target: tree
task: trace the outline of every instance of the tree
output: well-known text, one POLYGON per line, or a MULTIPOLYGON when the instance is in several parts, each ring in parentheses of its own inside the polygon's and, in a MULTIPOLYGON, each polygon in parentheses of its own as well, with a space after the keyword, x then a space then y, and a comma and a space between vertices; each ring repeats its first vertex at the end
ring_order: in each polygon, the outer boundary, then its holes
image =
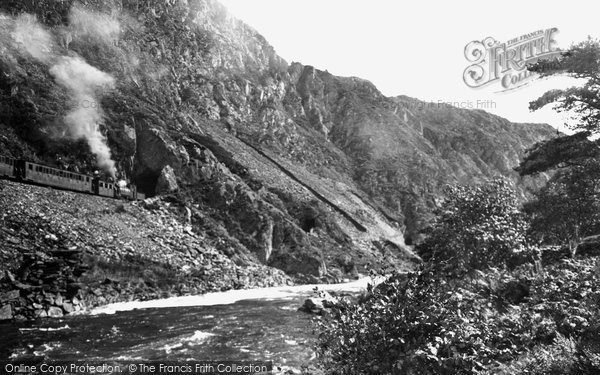
POLYGON ((492 266, 508 265, 521 256, 526 255, 528 248, 526 237, 527 225, 519 209, 518 201, 513 187, 507 180, 497 179, 489 183, 478 186, 454 186, 449 188, 446 195, 447 199, 443 205, 442 212, 434 224, 428 237, 417 249, 424 260, 436 265, 441 270, 460 276, 474 269, 482 270, 492 266))
POLYGON ((536 100, 530 103, 530 110, 534 111, 551 103, 555 104, 554 109, 559 112, 570 111, 576 113, 579 121, 569 126, 574 130, 595 133, 600 132, 600 95, 600 41, 589 38, 587 40, 571 47, 568 51, 564 52, 559 60, 546 61, 542 60, 530 67, 530 71, 540 73, 542 77, 557 75, 564 75, 575 78, 582 79, 586 81, 581 87, 573 87, 562 90, 550 90, 536 100))
POLYGON ((529 105, 532 111, 553 103, 556 111, 560 112, 567 111, 576 114, 577 122, 566 125, 578 132, 573 135, 560 137, 537 144, 531 149, 516 170, 523 176, 551 170, 559 170, 546 186, 536 193, 534 200, 524 206, 532 221, 531 232, 548 243, 568 243, 573 256, 582 237, 597 233, 599 229, 598 221, 600 168, 600 144, 598 140, 590 140, 590 136, 600 133, 600 41, 590 38, 575 45, 565 52, 559 60, 549 61, 540 61, 528 69, 539 73, 543 76, 564 75, 585 80, 584 85, 561 90, 550 90, 529 105))
POLYGON ((582 237, 599 233, 600 229, 600 163, 593 158, 582 164, 558 171, 540 191, 536 192, 533 200, 525 204, 524 211, 529 215, 531 222, 530 231, 544 242, 549 243, 568 243, 571 255, 575 255, 576 249, 582 237))
POLYGON ((563 53, 560 59, 549 61, 542 60, 527 69, 538 73, 543 77, 558 75, 564 75, 586 81, 583 85, 560 90, 550 90, 534 101, 530 102, 529 109, 534 111, 553 103, 556 112, 569 112, 575 114, 576 121, 566 125, 576 132, 574 135, 558 137, 554 139, 539 143, 529 150, 527 156, 516 170, 523 176, 560 168, 566 168, 587 163, 591 159, 597 159, 600 155, 600 149, 598 141, 591 141, 589 137, 600 132, 600 40, 590 39, 572 46, 569 50, 563 53))
POLYGON ((589 140, 591 133, 586 131, 571 135, 559 137, 538 143, 528 150, 525 157, 518 167, 514 169, 522 176, 531 175, 550 170, 584 165, 591 160, 600 157, 600 148, 596 142, 589 140))

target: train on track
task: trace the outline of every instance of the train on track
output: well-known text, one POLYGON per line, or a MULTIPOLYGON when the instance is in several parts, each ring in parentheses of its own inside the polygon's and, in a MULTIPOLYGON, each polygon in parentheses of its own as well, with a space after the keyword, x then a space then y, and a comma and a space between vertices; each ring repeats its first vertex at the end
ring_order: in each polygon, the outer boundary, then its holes
POLYGON ((0 177, 12 178, 18 181, 23 181, 56 188, 106 197, 133 200, 141 200, 145 199, 145 195, 137 190, 136 186, 132 184, 127 185, 124 181, 119 182, 105 181, 100 178, 96 173, 92 176, 80 173, 55 168, 21 159, 16 159, 4 156, 0 156, 0 177))

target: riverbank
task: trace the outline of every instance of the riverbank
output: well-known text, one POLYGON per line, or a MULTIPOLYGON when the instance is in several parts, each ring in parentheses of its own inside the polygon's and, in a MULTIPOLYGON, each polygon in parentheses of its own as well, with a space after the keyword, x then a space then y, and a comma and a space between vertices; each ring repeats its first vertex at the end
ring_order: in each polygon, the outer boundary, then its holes
POLYGON ((150 300, 175 296, 196 295, 217 291, 286 285, 291 285, 295 282, 280 270, 265 266, 248 258, 232 260, 223 250, 227 247, 219 236, 190 226, 185 208, 174 199, 148 200, 144 202, 127 202, 0 180, 0 320, 21 320, 68 315, 112 303, 137 300, 150 300))

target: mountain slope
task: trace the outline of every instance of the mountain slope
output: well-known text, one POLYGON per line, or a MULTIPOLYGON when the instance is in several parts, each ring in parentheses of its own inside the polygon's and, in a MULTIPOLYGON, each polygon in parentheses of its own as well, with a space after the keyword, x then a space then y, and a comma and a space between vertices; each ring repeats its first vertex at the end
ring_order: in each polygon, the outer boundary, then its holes
POLYGON ((370 83, 362 79, 338 77, 303 64, 285 62, 255 30, 230 16, 223 6, 212 0, 95 0, 51 2, 28 0, 2 2, 0 24, 0 145, 5 153, 90 171, 99 166, 109 173, 134 180, 147 194, 174 192, 204 213, 192 223, 200 229, 220 227, 215 236, 226 234, 238 242, 228 254, 239 263, 248 261, 270 265, 290 273, 337 279, 380 264, 406 265, 416 260, 404 240, 416 241, 445 185, 452 182, 473 182, 498 174, 518 180, 513 170, 526 147, 553 135, 553 129, 546 125, 512 123, 481 111, 470 111, 447 107, 433 108, 408 97, 386 98, 370 83))

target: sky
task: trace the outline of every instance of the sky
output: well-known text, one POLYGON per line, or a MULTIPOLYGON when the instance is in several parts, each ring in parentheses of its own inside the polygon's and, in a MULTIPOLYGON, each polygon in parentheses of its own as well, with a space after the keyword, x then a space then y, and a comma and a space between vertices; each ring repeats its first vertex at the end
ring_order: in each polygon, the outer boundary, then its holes
POLYGON ((589 36, 600 38, 599 5, 594 6, 595 2, 574 0, 553 5, 547 1, 522 1, 507 0, 500 2, 456 1, 342 0, 220 0, 234 16, 246 22, 266 38, 280 56, 289 62, 296 61, 341 76, 356 76, 373 82, 383 94, 388 96, 405 95, 432 102, 451 102, 458 106, 469 106, 486 110, 516 122, 548 123, 563 130, 568 116, 556 113, 550 106, 532 113, 528 110, 529 103, 550 89, 563 88, 578 84, 575 80, 565 77, 555 77, 533 80, 524 87, 506 92, 498 92, 503 89, 499 83, 476 89, 468 87, 463 80, 463 72, 471 64, 464 56, 465 46, 472 41, 492 37, 502 43, 537 30, 555 28, 559 31, 553 35, 558 48, 566 49, 573 43, 583 41, 589 36))

